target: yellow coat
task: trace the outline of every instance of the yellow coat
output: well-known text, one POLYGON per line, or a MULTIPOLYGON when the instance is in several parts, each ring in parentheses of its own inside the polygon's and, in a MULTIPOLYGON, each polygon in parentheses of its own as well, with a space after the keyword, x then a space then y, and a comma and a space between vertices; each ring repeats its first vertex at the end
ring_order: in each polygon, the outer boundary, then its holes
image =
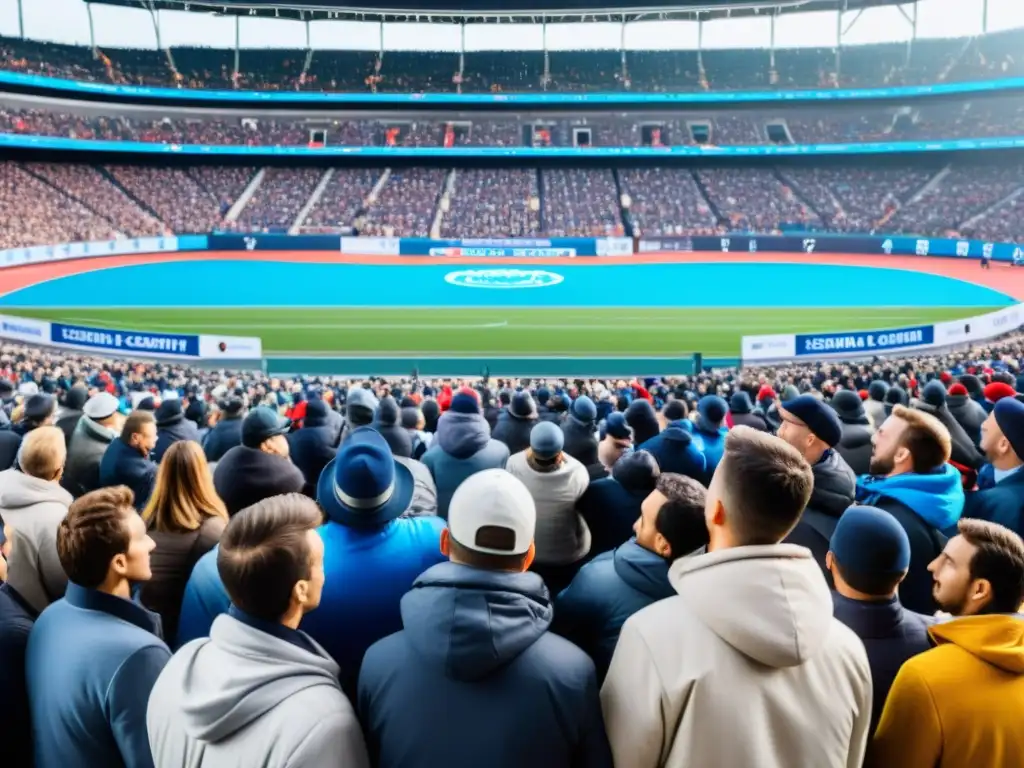
POLYGON ((938 646, 905 662, 893 683, 870 748, 868 765, 874 768, 1005 768, 1024 765, 1024 620, 1009 615, 966 617, 932 627, 929 633, 938 646))

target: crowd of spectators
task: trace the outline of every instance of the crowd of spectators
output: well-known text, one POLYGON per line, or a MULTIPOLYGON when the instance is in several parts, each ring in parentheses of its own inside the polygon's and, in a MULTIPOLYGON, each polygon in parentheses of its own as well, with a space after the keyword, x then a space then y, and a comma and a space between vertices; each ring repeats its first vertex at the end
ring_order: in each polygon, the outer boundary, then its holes
POLYGON ((429 236, 438 208, 438 203, 447 173, 444 169, 394 168, 375 200, 370 201, 366 215, 359 228, 360 233, 373 236, 424 237, 429 236))
POLYGON ((841 48, 778 49, 773 57, 768 49, 681 51, 627 51, 624 61, 621 51, 549 51, 546 77, 544 52, 466 52, 461 72, 457 53, 314 51, 307 67, 307 50, 238 50, 237 72, 235 51, 200 48, 173 48, 169 51, 104 50, 0 37, 0 66, 22 72, 84 80, 200 88, 231 89, 411 92, 622 91, 695 91, 780 88, 876 87, 1008 77, 1024 74, 1020 60, 1020 30, 1014 30, 965 39, 919 39, 914 42, 848 46, 841 48))
POLYGON ((309 212, 301 226, 315 228, 340 228, 352 226, 357 215, 364 207, 368 196, 381 177, 382 170, 373 168, 352 169, 336 168, 321 195, 309 212))
POLYGON ((716 234, 721 228, 689 169, 649 169, 619 170, 623 194, 629 198, 629 205, 624 207, 635 236, 665 236, 691 234, 716 234))
POLYGON ((580 237, 619 235, 624 232, 619 195, 615 178, 611 171, 594 169, 553 169, 542 171, 542 185, 543 225, 545 232, 553 236, 580 237))
MULTIPOLYGON (((0 132, 73 138, 83 140, 115 140, 170 144, 277 146, 313 146, 313 131, 322 131, 324 143, 330 146, 523 146, 526 124, 503 118, 474 117, 471 121, 419 120, 412 121, 311 118, 296 119, 240 118, 231 119, 167 117, 158 120, 126 115, 91 115, 11 108, 0 110, 0 132), (451 124, 452 140, 446 144, 445 136, 451 124)), ((698 113, 673 119, 616 118, 546 119, 543 124, 550 128, 551 146, 576 146, 574 127, 590 128, 590 146, 642 146, 645 142, 643 125, 663 125, 660 144, 666 146, 696 144, 689 122, 706 128, 706 143, 725 146, 769 143, 768 125, 784 126, 782 143, 835 143, 1001 137, 1019 136, 1024 130, 1024 109, 1001 99, 991 103, 976 102, 956 107, 924 106, 903 114, 903 108, 836 109, 826 113, 810 113, 805 110, 785 111, 773 117, 747 113, 710 116, 698 113)))
POLYGON ((454 190, 442 220, 441 233, 443 237, 532 237, 540 233, 540 203, 536 169, 460 169, 455 171, 454 190))
MULTIPOLYGON (((355 228, 360 234, 427 236, 440 209, 442 232, 451 237, 495 235, 600 236, 619 234, 671 235, 793 231, 874 232, 942 237, 963 235, 987 240, 1018 241, 1017 203, 999 205, 1024 187, 1020 165, 957 162, 946 168, 934 163, 873 167, 840 165, 740 168, 550 169, 469 169, 456 171, 453 193, 443 202, 448 169, 392 169, 376 200, 370 195, 386 168, 337 168, 302 222, 296 222, 326 171, 319 168, 269 168, 238 217, 227 217, 258 171, 250 167, 214 167, 96 166, 60 163, 9 164, 8 183, 31 191, 44 214, 32 214, 38 233, 28 236, 23 224, 8 231, 4 247, 73 241, 88 233, 103 233, 95 239, 209 231, 218 228, 237 231, 286 231, 295 224, 316 229, 355 228), (81 217, 54 215, 64 209, 88 212, 95 225, 86 227, 81 217)), ((5 210, 24 211, 29 203, 23 198, 5 210)))
POLYGON ((846 363, 824 361, 641 379, 408 379, 282 378, 0 344, 0 736, 7 765, 203 765, 242 762, 278 768, 479 766, 626 767, 745 765, 897 768, 940 765, 1016 765, 1024 760, 1017 713, 1024 704, 1024 337, 1018 329, 999 340, 956 352, 846 363))
POLYGON ((235 228, 251 231, 266 231, 287 232, 295 223, 300 213, 309 200, 325 173, 324 169, 308 168, 281 168, 274 167, 265 169, 262 181, 240 213, 235 228))

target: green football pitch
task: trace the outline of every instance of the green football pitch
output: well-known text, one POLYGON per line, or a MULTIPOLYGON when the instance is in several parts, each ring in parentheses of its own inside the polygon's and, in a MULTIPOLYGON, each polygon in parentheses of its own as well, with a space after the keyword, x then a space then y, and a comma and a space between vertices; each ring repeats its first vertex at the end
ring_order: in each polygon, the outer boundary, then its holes
POLYGON ((11 307, 12 314, 107 328, 260 337, 267 356, 441 356, 462 357, 525 356, 678 356, 699 352, 712 359, 738 356, 741 336, 756 334, 871 330, 965 318, 992 311, 1000 307, 728 308, 505 309, 365 308, 198 308, 24 309, 11 307))

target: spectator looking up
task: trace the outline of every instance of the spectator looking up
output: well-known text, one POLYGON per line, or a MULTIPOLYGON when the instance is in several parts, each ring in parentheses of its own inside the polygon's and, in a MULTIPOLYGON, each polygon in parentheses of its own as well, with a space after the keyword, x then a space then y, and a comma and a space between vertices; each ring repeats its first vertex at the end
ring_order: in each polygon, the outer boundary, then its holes
POLYGON ((935 579, 935 598, 942 608, 959 618, 932 626, 929 631, 936 647, 908 660, 900 669, 890 691, 869 752, 870 765, 880 768, 906 768, 981 765, 1018 765, 1024 763, 1024 734, 1020 730, 1018 714, 1024 706, 1024 622, 1018 612, 1024 597, 1024 543, 1016 533, 989 521, 965 519, 958 522, 958 534, 950 539, 941 555, 928 566, 935 579))
POLYGON ((981 425, 981 448, 989 462, 991 483, 988 487, 966 494, 963 516, 998 523, 1020 534, 1024 531, 1024 472, 1020 471, 1024 463, 1024 404, 1014 398, 1004 398, 997 403, 981 425))
POLYGON ((853 633, 832 617, 832 598, 819 569, 807 549, 780 543, 795 525, 811 495, 813 472, 802 456, 784 441, 742 425, 731 430, 707 496, 705 519, 709 533, 708 554, 674 561, 668 577, 678 595, 658 601, 628 618, 623 626, 601 694, 605 722, 616 763, 633 768, 731 766, 846 768, 862 764, 870 722, 871 677, 863 646, 853 633), (710 714, 731 712, 727 721, 710 714))

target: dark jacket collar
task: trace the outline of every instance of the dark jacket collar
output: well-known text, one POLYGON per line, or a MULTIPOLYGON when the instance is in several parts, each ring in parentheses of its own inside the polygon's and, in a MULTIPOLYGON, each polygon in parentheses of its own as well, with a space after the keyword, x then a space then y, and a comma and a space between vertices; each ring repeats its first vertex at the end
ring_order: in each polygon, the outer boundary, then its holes
POLYGON ((162 628, 159 615, 146 609, 137 603, 93 589, 86 588, 69 581, 66 589, 65 598, 69 604, 79 608, 103 612, 129 623, 162 638, 162 628))
POLYGON ((264 620, 246 613, 232 604, 228 611, 229 615, 246 625, 257 630, 290 643, 306 651, 320 655, 306 635, 298 630, 292 629, 281 624, 264 620))
POLYGON ((863 639, 882 639, 892 637, 903 620, 906 611, 897 597, 874 601, 853 600, 833 591, 834 616, 863 639))
POLYGON ((33 621, 38 618, 39 612, 32 607, 18 591, 7 582, 2 582, 0 585, 0 592, 9 596, 11 600, 17 604, 24 612, 30 616, 33 621))

